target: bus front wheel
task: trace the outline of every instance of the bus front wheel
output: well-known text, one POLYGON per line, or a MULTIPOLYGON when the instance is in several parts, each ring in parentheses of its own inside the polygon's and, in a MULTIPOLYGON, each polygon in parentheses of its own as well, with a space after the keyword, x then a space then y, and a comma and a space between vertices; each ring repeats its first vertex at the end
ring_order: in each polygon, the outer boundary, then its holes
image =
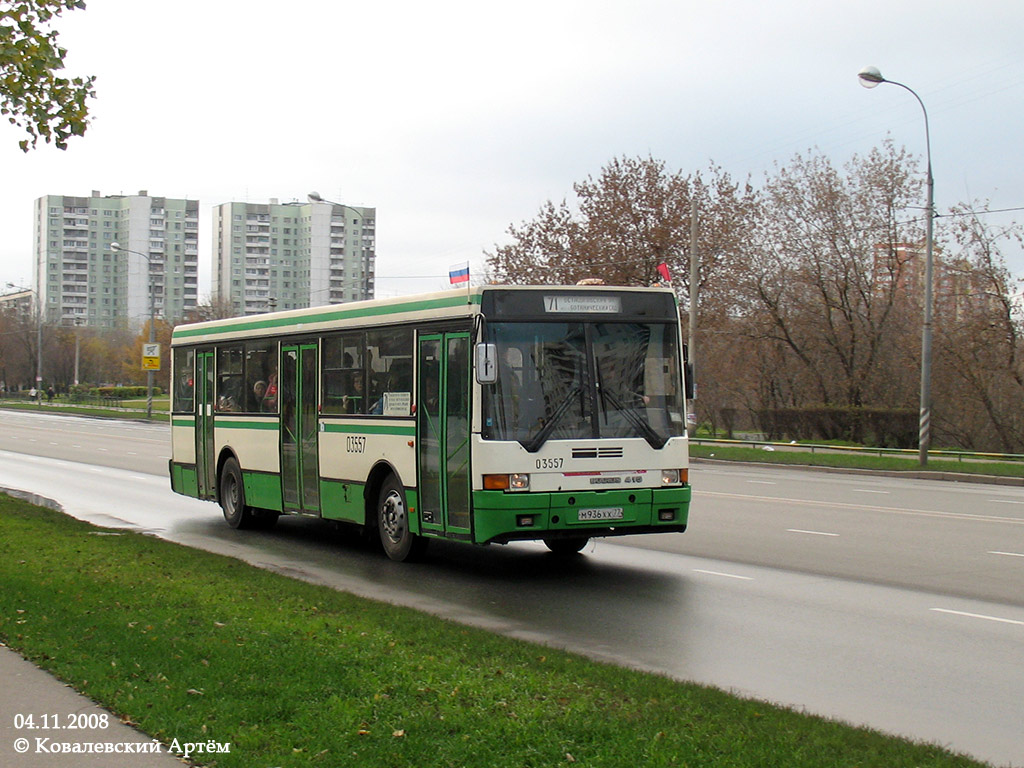
POLYGON ((377 524, 380 538, 384 551, 391 560, 404 561, 413 559, 424 551, 426 544, 426 540, 412 533, 409 527, 409 517, 404 490, 395 476, 391 475, 383 485, 379 494, 377 524))
POLYGON ((557 555, 572 555, 580 552, 588 543, 590 539, 587 537, 572 537, 570 538, 550 538, 544 539, 544 543, 551 552, 557 555))

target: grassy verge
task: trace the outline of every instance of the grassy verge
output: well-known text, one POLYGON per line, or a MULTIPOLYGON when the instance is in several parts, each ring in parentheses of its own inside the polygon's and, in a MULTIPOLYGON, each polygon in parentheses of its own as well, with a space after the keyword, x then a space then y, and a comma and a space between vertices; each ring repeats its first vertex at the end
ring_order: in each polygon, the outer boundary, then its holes
MULTIPOLYGON (((757 448, 739 446, 705 445, 690 444, 690 456, 698 458, 712 458, 723 460, 811 466, 818 466, 893 471, 912 471, 920 469, 917 457, 879 456, 866 454, 814 452, 807 450, 783 450, 767 451, 757 448)), ((1016 462, 959 461, 955 459, 929 458, 928 471, 987 475, 1009 477, 1024 477, 1024 464, 1016 462)))
MULTIPOLYGON (((55 414, 81 415, 108 418, 133 419, 145 419, 145 413, 125 410, 99 407, 95 406, 65 405, 58 402, 51 404, 46 403, 38 404, 28 401, 12 400, 0 401, 0 408, 16 410, 34 411, 55 414)), ((167 411, 160 412, 155 402, 152 421, 169 421, 169 415, 167 411)), ((130 406, 145 409, 144 399, 141 406, 130 406)))
POLYGON ((651 675, 617 668, 269 573, 236 561, 125 531, 113 535, 81 522, 0 494, 0 639, 160 740, 229 742, 230 750, 205 762, 219 767, 288 766, 684 766, 980 766, 948 752, 651 675))

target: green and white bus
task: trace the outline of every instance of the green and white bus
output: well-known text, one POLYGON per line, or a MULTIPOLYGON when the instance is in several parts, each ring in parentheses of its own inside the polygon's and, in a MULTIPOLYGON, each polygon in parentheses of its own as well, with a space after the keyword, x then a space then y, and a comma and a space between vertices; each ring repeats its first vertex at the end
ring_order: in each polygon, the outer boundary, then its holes
POLYGON ((173 491, 219 502, 228 523, 235 528, 270 526, 281 514, 308 515, 357 525, 379 537, 389 558, 405 561, 434 537, 484 544, 541 539, 554 553, 578 553, 592 537, 685 531, 690 497, 685 400, 689 383, 675 295, 670 289, 593 286, 485 287, 272 313, 177 326, 172 334, 172 456, 169 467, 173 491))

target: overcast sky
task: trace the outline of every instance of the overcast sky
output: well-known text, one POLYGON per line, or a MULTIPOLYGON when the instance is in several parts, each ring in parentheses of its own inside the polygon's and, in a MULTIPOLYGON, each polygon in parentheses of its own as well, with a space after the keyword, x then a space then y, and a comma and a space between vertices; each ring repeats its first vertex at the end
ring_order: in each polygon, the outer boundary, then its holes
MULTIPOLYGON (((328 199, 377 208, 377 296, 446 288, 448 266, 468 259, 475 275, 483 271, 483 251, 507 240, 507 226, 533 217, 543 202, 571 197, 573 183, 597 173, 613 157, 650 155, 685 173, 705 169, 713 160, 735 176, 760 182, 773 166, 815 146, 839 163, 881 142, 887 134, 923 157, 925 146, 921 109, 909 93, 888 84, 866 91, 855 74, 868 64, 917 91, 929 110, 938 209, 972 198, 989 199, 994 208, 1024 207, 1024 4, 1018 0, 860 0, 856 3, 746 0, 519 0, 510 3, 392 0, 302 0, 286 3, 251 0, 176 0, 172 3, 88 0, 88 7, 59 19, 60 41, 69 51, 67 73, 97 75, 92 122, 84 138, 73 138, 64 153, 46 144, 24 155, 16 145, 23 133, 0 123, 0 284, 31 282, 32 201, 45 194, 149 194, 200 200, 200 298, 209 294, 212 206, 229 201, 304 200, 311 189, 328 199)), ((1010 267, 1024 273, 1024 256, 1014 254, 1010 267)))

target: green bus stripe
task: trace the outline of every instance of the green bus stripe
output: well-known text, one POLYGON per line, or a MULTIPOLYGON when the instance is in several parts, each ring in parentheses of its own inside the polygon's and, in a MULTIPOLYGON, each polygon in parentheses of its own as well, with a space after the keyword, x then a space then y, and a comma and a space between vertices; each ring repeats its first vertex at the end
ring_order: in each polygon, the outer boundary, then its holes
POLYGON ((176 417, 172 419, 172 426, 181 427, 195 427, 195 417, 176 417))
MULTIPOLYGON (((370 424, 350 423, 344 424, 324 422, 323 432, 369 434, 386 434, 404 436, 415 436, 416 431, 415 427, 401 424, 370 424)), ((214 423, 217 428, 231 429, 276 430, 280 427, 277 420, 243 421, 220 419, 215 419, 214 423)), ((195 419, 174 419, 173 426, 195 428, 195 419)))
POLYGON ((415 426, 339 423, 327 423, 325 422, 322 429, 326 432, 355 433, 362 434, 385 434, 405 436, 415 436, 416 431, 415 426))
POLYGON ((227 420, 215 418, 214 423, 215 427, 220 428, 267 430, 277 430, 279 427, 277 420, 243 421, 227 420))
POLYGON ((259 330, 268 331, 272 329, 287 330, 297 330, 299 325, 303 326, 347 319, 366 318, 439 309, 463 305, 480 303, 480 295, 476 294, 468 296, 459 291, 457 295, 432 300, 384 306, 374 306, 349 309, 337 309, 314 314, 282 317, 256 320, 243 320, 233 323, 200 328, 184 327, 180 326, 174 330, 172 337, 175 341, 189 337, 202 336, 213 336, 245 331, 250 332, 259 330))

